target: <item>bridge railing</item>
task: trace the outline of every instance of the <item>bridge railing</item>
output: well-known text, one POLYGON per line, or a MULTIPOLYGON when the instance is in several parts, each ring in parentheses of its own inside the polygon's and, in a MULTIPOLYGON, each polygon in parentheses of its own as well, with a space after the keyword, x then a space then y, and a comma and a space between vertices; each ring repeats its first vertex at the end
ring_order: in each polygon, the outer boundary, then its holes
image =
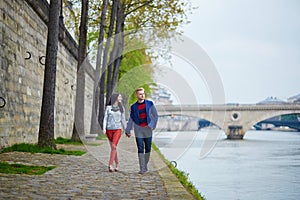
POLYGON ((184 105, 156 105, 157 110, 162 111, 181 111, 179 110, 186 111, 199 111, 203 110, 204 111, 215 111, 219 110, 224 111, 224 110, 228 111, 235 110, 299 110, 300 113, 300 104, 272 104, 268 105, 256 104, 236 104, 232 105, 224 104, 220 104, 194 105, 182 104, 184 105))

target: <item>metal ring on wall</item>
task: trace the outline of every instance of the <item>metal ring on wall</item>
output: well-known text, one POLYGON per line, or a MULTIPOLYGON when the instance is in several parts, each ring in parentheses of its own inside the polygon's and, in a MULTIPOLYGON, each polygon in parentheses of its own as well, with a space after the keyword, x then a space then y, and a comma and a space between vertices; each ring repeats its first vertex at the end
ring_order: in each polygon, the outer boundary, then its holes
POLYGON ((28 57, 25 57, 25 60, 27 60, 31 58, 31 53, 28 51, 25 52, 28 54, 28 57))
POLYGON ((42 62, 42 59, 46 57, 44 56, 40 56, 39 59, 40 64, 44 65, 46 64, 42 62))
POLYGON ((174 161, 169 162, 175 167, 177 167, 177 163, 178 162, 174 161))
POLYGON ((6 103, 6 102, 5 98, 1 97, 0 98, 0 108, 1 108, 5 107, 6 103))

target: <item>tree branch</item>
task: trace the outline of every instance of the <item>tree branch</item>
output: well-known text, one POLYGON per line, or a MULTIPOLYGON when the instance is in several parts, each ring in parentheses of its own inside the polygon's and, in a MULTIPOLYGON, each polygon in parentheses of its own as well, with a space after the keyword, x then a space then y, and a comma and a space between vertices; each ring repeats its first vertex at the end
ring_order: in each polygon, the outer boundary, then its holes
MULTIPOLYGON (((125 18, 130 14, 143 7, 148 5, 154 1, 155 0, 151 0, 147 1, 141 2, 143 3, 139 6, 138 6, 130 11, 129 10, 126 14, 125 12, 125 18)), ((127 7, 130 8, 130 6, 127 7)), ((134 5, 133 3, 132 5, 134 5)))

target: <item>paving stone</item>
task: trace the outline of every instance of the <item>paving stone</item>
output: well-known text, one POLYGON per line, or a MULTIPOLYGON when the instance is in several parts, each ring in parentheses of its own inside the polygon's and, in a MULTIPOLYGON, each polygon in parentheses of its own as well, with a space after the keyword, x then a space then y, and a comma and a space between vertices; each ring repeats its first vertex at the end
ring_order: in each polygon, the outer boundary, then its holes
POLYGON ((20 152, 13 152, 0 154, 0 161, 4 162, 17 163, 46 166, 56 166, 56 168, 42 175, 37 176, 25 175, 0 174, 0 199, 91 199, 180 199, 193 199, 193 196, 189 194, 172 173, 165 168, 167 168, 156 152, 152 151, 149 167, 150 171, 142 175, 138 173, 138 164, 136 148, 134 140, 122 137, 118 147, 118 152, 120 163, 120 172, 108 172, 107 164, 109 157, 109 145, 107 141, 102 141, 103 144, 99 146, 85 144, 84 149, 88 152, 82 156, 73 156, 42 154, 35 154, 20 152), (171 182, 175 180, 178 184, 173 192, 168 186, 170 177, 172 177, 171 182), (167 174, 167 179, 164 179, 164 174, 167 174))

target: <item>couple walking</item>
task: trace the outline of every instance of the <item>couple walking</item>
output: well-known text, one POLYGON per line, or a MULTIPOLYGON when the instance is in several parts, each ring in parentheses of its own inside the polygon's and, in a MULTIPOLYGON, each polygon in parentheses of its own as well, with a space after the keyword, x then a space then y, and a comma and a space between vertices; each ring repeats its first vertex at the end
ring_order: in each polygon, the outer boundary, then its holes
POLYGON ((131 130, 133 126, 135 135, 135 139, 138 151, 138 155, 140 171, 138 172, 142 174, 148 171, 147 165, 149 161, 150 157, 151 148, 152 142, 152 133, 156 126, 158 119, 158 115, 155 107, 152 101, 145 99, 145 92, 143 88, 138 88, 135 92, 137 99, 135 103, 131 105, 130 112, 130 117, 126 126, 125 117, 125 112, 121 102, 123 97, 119 94, 113 94, 110 102, 106 108, 103 124, 103 133, 106 134, 109 140, 111 148, 109 163, 108 167, 110 172, 115 171, 119 171, 119 162, 116 149, 122 132, 122 127, 126 128, 125 129, 125 133, 128 138, 131 137, 131 130), (113 169, 113 161, 116 165, 117 168, 113 169))

